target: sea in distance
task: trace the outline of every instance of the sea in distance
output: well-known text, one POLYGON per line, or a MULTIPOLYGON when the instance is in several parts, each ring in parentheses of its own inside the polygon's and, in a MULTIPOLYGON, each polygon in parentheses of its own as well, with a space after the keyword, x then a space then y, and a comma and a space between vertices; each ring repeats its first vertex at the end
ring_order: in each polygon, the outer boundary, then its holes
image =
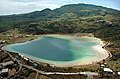
POLYGON ((64 67, 68 67, 72 66, 81 65, 89 64, 94 62, 99 61, 107 57, 108 55, 108 53, 104 52, 107 51, 103 49, 100 45, 101 41, 96 38, 92 37, 80 37, 65 35, 48 35, 40 37, 38 39, 30 41, 28 41, 24 43, 20 43, 8 45, 3 47, 2 49, 5 50, 12 52, 15 52, 25 56, 26 57, 27 57, 34 60, 46 63, 57 66, 64 67), (95 46, 100 46, 98 47, 96 48, 95 46), (103 51, 101 51, 102 49, 103 51))

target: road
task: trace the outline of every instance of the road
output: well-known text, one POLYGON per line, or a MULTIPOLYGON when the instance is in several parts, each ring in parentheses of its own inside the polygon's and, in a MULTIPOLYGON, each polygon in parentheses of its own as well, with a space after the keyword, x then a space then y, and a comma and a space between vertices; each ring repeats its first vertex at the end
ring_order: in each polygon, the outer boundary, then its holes
POLYGON ((33 69, 31 70, 38 72, 36 73, 40 73, 46 75, 58 74, 61 75, 74 75, 78 74, 91 75, 98 75, 98 73, 94 72, 79 72, 73 73, 69 73, 55 72, 45 72, 34 68, 34 67, 20 63, 17 59, 12 56, 9 52, 5 51, 12 59, 13 61, 17 61, 17 62, 20 66, 18 71, 16 72, 19 72, 21 70, 22 66, 28 68, 29 69, 33 69))
POLYGON ((68 73, 56 72, 45 72, 46 75, 58 74, 61 75, 75 75, 79 74, 90 75, 98 75, 98 73, 94 72, 80 72, 72 73, 68 73))

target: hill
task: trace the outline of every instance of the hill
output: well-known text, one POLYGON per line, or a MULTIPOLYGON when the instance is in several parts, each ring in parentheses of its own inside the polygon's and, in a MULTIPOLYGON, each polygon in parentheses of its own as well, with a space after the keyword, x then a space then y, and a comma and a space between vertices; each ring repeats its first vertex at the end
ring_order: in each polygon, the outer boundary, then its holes
POLYGON ((116 47, 120 47, 120 40, 119 42, 120 36, 120 11, 113 9, 100 6, 93 5, 87 4, 72 4, 70 5, 66 5, 56 9, 52 10, 51 10, 48 8, 45 9, 41 11, 37 11, 29 13, 23 14, 3 16, 0 16, 0 31, 1 33, 11 29, 13 29, 17 28, 21 33, 35 34, 39 34, 56 33, 75 33, 79 32, 86 33, 92 33, 96 36, 108 41, 116 42, 118 42, 113 45, 116 47))
POLYGON ((26 23, 30 21, 36 21, 51 20, 51 19, 55 20, 58 19, 56 20, 65 19, 63 20, 70 19, 84 19, 93 17, 93 18, 95 17, 97 19, 108 19, 108 20, 116 18, 117 15, 117 17, 119 16, 120 18, 120 11, 114 10, 115 9, 106 8, 101 6, 97 6, 88 4, 72 4, 70 5, 66 5, 56 9, 52 10, 48 9, 48 8, 41 11, 37 11, 29 13, 16 15, 15 14, 13 15, 4 16, 0 16, 0 30, 1 28, 0 32, 1 32, 14 28, 13 26, 17 25, 16 24, 24 22, 25 23, 26 21, 26 23))

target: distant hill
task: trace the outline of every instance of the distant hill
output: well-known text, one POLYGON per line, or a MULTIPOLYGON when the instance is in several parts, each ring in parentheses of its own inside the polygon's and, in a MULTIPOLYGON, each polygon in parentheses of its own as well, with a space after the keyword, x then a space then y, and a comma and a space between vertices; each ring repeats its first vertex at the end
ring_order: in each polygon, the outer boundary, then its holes
POLYGON ((5 20, 19 20, 17 21, 26 20, 24 21, 29 20, 39 20, 44 19, 59 18, 63 17, 66 18, 80 17, 89 16, 93 16, 100 15, 105 16, 107 14, 114 15, 118 15, 120 12, 120 11, 108 8, 102 7, 103 6, 98 6, 87 4, 73 4, 69 5, 66 5, 56 9, 52 10, 51 10, 48 8, 45 9, 41 11, 37 11, 29 13, 23 14, 22 14, 14 15, 16 14, 12 15, 4 16, 0 16, 0 21, 5 20))
MULTIPOLYGON (((37 11, 29 13, 23 14, 14 15, 0 16, 0 32, 4 32, 8 30, 18 28, 21 33, 36 34, 54 33, 73 33, 80 32, 94 33, 95 36, 103 38, 106 40, 108 40, 120 42, 120 41, 117 40, 120 39, 120 11, 118 10, 113 9, 100 6, 93 5, 89 4, 73 4, 69 5, 66 5, 56 9, 52 10, 48 8, 45 9, 41 11, 37 11)), ((116 46, 118 46, 117 44, 116 46)))

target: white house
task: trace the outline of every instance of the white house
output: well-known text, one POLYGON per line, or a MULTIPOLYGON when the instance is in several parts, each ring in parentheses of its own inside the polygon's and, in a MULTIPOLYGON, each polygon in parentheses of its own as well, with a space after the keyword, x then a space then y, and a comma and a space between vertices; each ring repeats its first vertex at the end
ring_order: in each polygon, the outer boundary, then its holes
POLYGON ((6 67, 10 65, 13 65, 15 63, 13 61, 10 61, 1 63, 0 64, 2 67, 6 67))
POLYGON ((103 68, 104 72, 109 72, 113 73, 113 71, 109 68, 103 68))
POLYGON ((9 69, 7 67, 6 69, 2 69, 0 72, 0 76, 1 78, 9 76, 8 75, 9 69))
POLYGON ((118 75, 120 75, 120 72, 118 72, 118 75))

